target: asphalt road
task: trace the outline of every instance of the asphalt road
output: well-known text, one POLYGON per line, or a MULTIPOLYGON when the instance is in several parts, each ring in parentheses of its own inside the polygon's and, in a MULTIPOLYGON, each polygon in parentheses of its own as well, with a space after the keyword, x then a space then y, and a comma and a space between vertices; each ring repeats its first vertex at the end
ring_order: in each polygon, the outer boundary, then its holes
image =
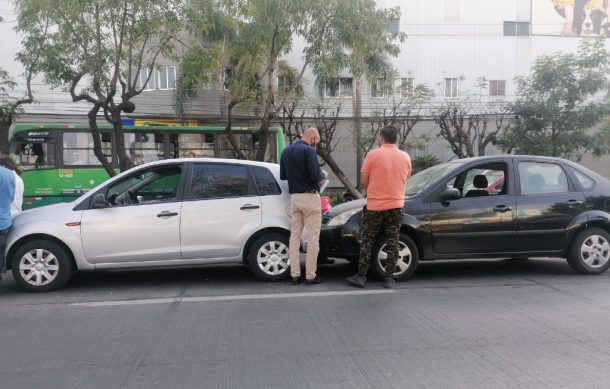
POLYGON ((599 276, 577 276, 563 260, 537 259, 517 262, 508 260, 429 263, 421 265, 413 279, 387 291, 376 281, 363 290, 351 289, 343 281, 351 272, 347 264, 325 265, 319 270, 326 282, 313 286, 258 282, 245 267, 221 266, 191 269, 78 274, 64 290, 45 294, 20 293, 9 275, 0 284, 0 388, 463 388, 608 388, 610 384, 610 273, 599 276))

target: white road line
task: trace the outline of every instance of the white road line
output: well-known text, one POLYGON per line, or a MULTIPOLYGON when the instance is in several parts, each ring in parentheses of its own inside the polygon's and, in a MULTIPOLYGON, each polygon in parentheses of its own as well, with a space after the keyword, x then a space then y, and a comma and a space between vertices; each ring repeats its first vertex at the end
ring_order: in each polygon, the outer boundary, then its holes
POLYGON ((353 291, 339 291, 317 292, 291 293, 257 294, 235 295, 213 296, 189 297, 164 298, 150 299, 124 300, 106 301, 71 303, 68 305, 75 306, 85 306, 89 307, 110 306, 145 305, 152 304, 164 304, 178 302, 205 302, 228 301, 250 300, 261 299, 285 299, 290 298, 313 297, 347 296, 360 295, 394 294, 395 290, 367 290, 363 291, 355 290, 353 291))

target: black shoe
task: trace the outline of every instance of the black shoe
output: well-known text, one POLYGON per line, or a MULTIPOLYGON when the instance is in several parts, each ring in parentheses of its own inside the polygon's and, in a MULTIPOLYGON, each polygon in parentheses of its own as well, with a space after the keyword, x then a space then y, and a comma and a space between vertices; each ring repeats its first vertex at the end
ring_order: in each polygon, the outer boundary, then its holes
POLYGON ((303 281, 301 277, 293 277, 291 283, 292 285, 297 286, 295 285, 300 285, 303 281))
POLYGON ((349 285, 357 287, 364 288, 366 285, 367 277, 358 273, 354 275, 346 278, 347 281, 349 285))
POLYGON ((384 276, 383 285, 383 287, 388 289, 392 288, 395 284, 395 280, 390 276, 384 276))
POLYGON ((323 282, 323 280, 321 277, 317 276, 315 278, 311 279, 306 279, 305 282, 306 285, 314 285, 319 284, 323 282))

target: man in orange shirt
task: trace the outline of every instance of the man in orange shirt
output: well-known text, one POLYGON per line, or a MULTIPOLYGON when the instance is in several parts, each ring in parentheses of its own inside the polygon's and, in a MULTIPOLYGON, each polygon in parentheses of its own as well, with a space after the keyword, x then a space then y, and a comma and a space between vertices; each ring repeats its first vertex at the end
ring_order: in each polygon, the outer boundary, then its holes
POLYGON ((361 220, 361 243, 358 273, 346 279, 351 286, 365 288, 372 249, 380 232, 386 240, 388 257, 387 258, 383 286, 390 289, 395 283, 393 276, 399 255, 399 236, 403 212, 406 183, 411 174, 411 160, 409 154, 397 148, 398 129, 392 126, 386 126, 380 130, 379 148, 368 153, 361 170, 362 183, 367 192, 366 205, 363 210, 361 220))

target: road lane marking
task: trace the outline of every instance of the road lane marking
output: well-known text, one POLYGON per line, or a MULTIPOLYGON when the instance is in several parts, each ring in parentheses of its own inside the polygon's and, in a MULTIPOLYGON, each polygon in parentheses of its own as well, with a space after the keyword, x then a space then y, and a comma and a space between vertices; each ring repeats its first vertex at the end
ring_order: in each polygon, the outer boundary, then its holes
POLYGON ((177 302, 206 302, 229 301, 251 300, 262 299, 280 299, 310 297, 323 297, 342 296, 363 295, 392 294, 397 293, 393 290, 369 290, 367 291, 356 290, 352 291, 338 291, 316 292, 290 293, 257 294, 235 295, 211 296, 189 297, 163 298, 124 300, 88 302, 70 303, 69 306, 85 306, 89 307, 110 306, 147 305, 152 304, 165 304, 177 302))

